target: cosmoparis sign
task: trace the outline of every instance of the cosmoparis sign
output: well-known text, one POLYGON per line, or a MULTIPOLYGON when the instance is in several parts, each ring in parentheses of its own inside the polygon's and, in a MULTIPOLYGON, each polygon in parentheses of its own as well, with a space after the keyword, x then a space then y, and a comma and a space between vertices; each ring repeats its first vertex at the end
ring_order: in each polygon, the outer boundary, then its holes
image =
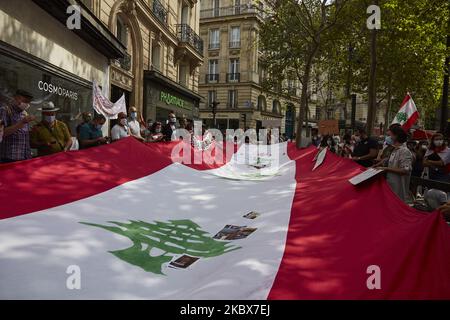
POLYGON ((48 83, 43 81, 39 81, 38 83, 38 87, 40 91, 49 92, 47 93, 55 94, 66 97, 72 99, 76 101, 78 98, 78 93, 72 91, 64 88, 57 85, 51 84, 48 83))

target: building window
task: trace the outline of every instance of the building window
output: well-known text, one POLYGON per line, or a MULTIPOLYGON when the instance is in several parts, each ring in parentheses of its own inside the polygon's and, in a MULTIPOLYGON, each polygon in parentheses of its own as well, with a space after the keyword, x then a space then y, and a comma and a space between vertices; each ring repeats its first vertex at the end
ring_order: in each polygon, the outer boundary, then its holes
POLYGON ((117 37, 120 42, 126 47, 127 47, 128 43, 127 44, 128 40, 127 28, 125 24, 119 15, 117 18, 117 37))
POLYGON ((188 73, 189 68, 187 65, 181 64, 179 66, 179 83, 184 86, 187 87, 188 87, 188 79, 189 71, 188 73))
POLYGON ((92 11, 93 11, 93 0, 81 0, 81 1, 86 7, 92 11))
POLYGON ((182 7, 181 14, 181 24, 190 24, 190 7, 185 5, 182 7))
POLYGON ((272 113, 277 114, 281 113, 280 112, 280 102, 277 100, 273 100, 272 107, 272 113))
POLYGON ((229 90, 228 93, 228 107, 233 108, 237 108, 238 103, 237 100, 237 90, 229 90))
POLYGON ((217 82, 219 79, 219 75, 218 60, 216 59, 212 59, 214 60, 209 60, 208 67, 208 73, 206 78, 206 82, 217 82))
POLYGON ((240 27, 232 27, 231 29, 230 42, 229 44, 230 48, 240 48, 240 27))
POLYGON ((219 29, 212 29, 210 30, 209 41, 209 49, 219 49, 220 47, 220 33, 219 29))
POLYGON ((217 92, 215 90, 211 90, 209 91, 208 92, 208 103, 207 107, 209 108, 213 102, 217 102, 217 92))
POLYGON ((212 0, 213 14, 214 17, 218 17, 220 14, 220 5, 219 0, 212 0))
POLYGON ((152 67, 157 70, 160 71, 161 69, 161 48, 159 44, 155 44, 157 45, 152 46, 152 67))
POLYGON ((227 81, 232 82, 236 82, 240 81, 239 64, 239 58, 232 58, 234 59, 230 59, 229 72, 227 76, 227 81))

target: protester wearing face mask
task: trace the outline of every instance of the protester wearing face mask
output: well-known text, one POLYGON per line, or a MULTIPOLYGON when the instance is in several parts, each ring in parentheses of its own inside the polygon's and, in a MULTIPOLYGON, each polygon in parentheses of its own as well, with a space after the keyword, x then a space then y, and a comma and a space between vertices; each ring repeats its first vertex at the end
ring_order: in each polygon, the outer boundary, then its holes
POLYGON ((79 138, 80 148, 83 149, 101 145, 108 143, 109 141, 108 137, 103 137, 102 128, 106 121, 105 117, 100 114, 96 114, 93 119, 90 123, 86 123, 80 127, 80 131, 79 138))
POLYGON ((346 133, 343 137, 343 141, 339 149, 339 155, 345 158, 351 158, 351 156, 353 149, 353 145, 351 139, 351 135, 348 133, 346 133))
POLYGON ((362 166, 366 167, 370 167, 373 165, 373 161, 377 158, 378 154, 378 144, 376 140, 368 136, 364 128, 356 129, 355 131, 354 137, 355 141, 355 145, 354 150, 352 154, 352 159, 362 166))
POLYGON ((443 136, 441 133, 437 133, 432 136, 430 144, 428 149, 425 154, 423 162, 423 166, 429 168, 429 179, 434 180, 445 182, 450 182, 450 149, 445 145, 443 136))
POLYGON ((36 148, 38 152, 38 156, 44 156, 60 152, 68 151, 72 144, 71 135, 68 128, 65 123, 56 119, 56 113, 59 109, 54 106, 53 102, 45 102, 41 108, 37 109, 42 112, 42 120, 32 128, 30 139, 31 147, 36 148))
POLYGON ((161 122, 155 122, 150 129, 150 133, 147 139, 148 142, 158 142, 163 140, 164 139, 164 135, 162 133, 162 126, 161 122))
POLYGON ((379 151, 378 156, 375 162, 386 161, 388 160, 392 152, 395 148, 393 140, 391 136, 390 135, 391 130, 388 130, 388 134, 385 139, 381 150, 379 151))
POLYGON ((124 138, 131 136, 131 133, 128 125, 127 116, 124 112, 120 112, 118 115, 118 122, 111 130, 111 137, 112 141, 117 141, 124 138))
POLYGON ((311 131, 312 135, 312 145, 316 147, 319 147, 321 143, 322 138, 317 128, 313 128, 311 131))
POLYGON ((10 103, 0 103, 0 120, 3 126, 3 138, 0 144, 0 162, 12 162, 24 160, 31 158, 31 151, 29 138, 30 136, 30 128, 29 123, 35 120, 35 117, 30 115, 26 112, 33 97, 30 93, 22 90, 18 90, 10 103))
POLYGON ((89 123, 93 120, 92 116, 92 113, 90 112, 83 112, 81 115, 82 121, 81 123, 77 125, 76 130, 78 140, 79 138, 81 127, 85 124, 89 123))
POLYGON ((320 144, 320 150, 323 150, 324 148, 328 148, 328 150, 334 153, 336 153, 336 146, 335 141, 331 135, 324 135, 320 144))
POLYGON ((172 136, 173 132, 177 129, 176 123, 177 125, 177 119, 174 112, 170 112, 168 118, 168 122, 164 127, 162 131, 164 138, 165 141, 170 141, 172 140, 172 136))
POLYGON ((138 119, 138 113, 136 108, 135 107, 131 107, 129 111, 130 111, 130 117, 128 120, 128 126, 130 130, 131 135, 140 141, 144 141, 143 135, 144 131, 138 119))
POLYGON ((409 187, 413 158, 412 154, 405 144, 407 140, 407 133, 399 126, 395 126, 390 129, 390 135, 392 139, 394 149, 391 154, 386 164, 382 164, 377 168, 385 170, 386 174, 386 179, 392 190, 398 197, 404 201, 407 200, 409 192, 409 187))

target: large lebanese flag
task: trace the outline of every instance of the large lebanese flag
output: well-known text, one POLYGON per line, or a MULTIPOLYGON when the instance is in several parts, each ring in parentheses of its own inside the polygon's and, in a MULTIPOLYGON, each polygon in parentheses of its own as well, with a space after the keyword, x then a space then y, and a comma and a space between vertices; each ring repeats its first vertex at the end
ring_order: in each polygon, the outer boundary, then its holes
POLYGON ((409 93, 405 97, 397 114, 392 123, 393 124, 400 124, 405 131, 408 131, 416 122, 419 118, 419 113, 415 104, 412 98, 409 93))
POLYGON ((424 214, 408 207, 392 193, 382 177, 357 189, 346 180, 363 170, 351 161, 329 153, 321 166, 313 172, 315 149, 297 150, 293 144, 277 144, 269 148, 243 144, 224 166, 211 164, 185 165, 173 162, 170 156, 175 143, 144 145, 130 138, 106 146, 45 157, 14 164, 0 165, 0 290, 0 299, 39 299, 400 299, 450 299, 450 229, 438 213, 424 214), (79 266, 81 290, 68 290, 68 266, 79 266), (367 268, 376 265, 380 271, 380 289, 369 289, 367 268), (253 220, 243 217, 250 212, 255 212, 253 220), (234 225, 219 233, 227 225, 234 225))

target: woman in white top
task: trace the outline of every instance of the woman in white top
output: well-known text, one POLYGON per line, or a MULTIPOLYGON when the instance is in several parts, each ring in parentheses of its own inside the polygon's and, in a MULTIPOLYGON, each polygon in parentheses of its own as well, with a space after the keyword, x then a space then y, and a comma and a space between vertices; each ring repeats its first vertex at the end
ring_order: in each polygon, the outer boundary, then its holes
POLYGON ((127 117, 125 113, 122 112, 118 114, 118 123, 112 128, 111 133, 111 137, 112 141, 116 141, 130 136, 131 135, 130 130, 127 124, 127 117))

